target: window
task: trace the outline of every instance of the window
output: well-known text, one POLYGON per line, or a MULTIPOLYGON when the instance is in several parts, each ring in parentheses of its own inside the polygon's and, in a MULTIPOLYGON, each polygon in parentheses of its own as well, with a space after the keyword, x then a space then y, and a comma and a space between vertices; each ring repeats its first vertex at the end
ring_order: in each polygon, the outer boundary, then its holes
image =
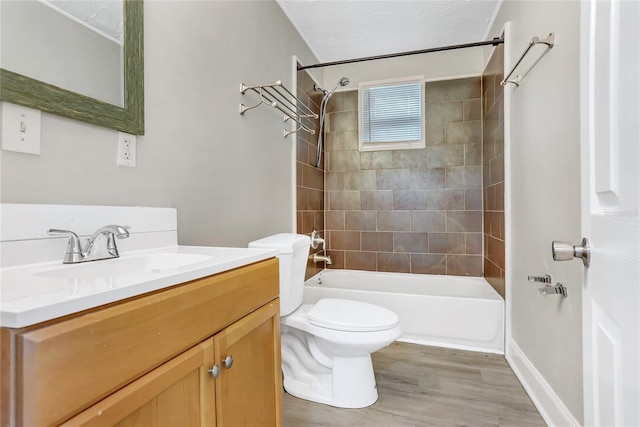
POLYGON ((359 146, 361 151, 425 148, 424 129, 424 85, 422 76, 413 78, 389 81, 360 83, 359 88, 359 146))

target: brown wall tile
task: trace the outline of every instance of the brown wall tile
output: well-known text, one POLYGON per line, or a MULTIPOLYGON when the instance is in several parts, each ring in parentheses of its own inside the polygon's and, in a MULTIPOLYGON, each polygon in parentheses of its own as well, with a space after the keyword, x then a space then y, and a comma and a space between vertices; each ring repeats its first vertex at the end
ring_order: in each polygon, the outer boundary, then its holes
POLYGON ((377 215, 375 211, 345 211, 345 230, 371 230, 375 231, 377 222, 377 215))
POLYGON ((439 167, 462 166, 464 165, 464 145, 458 144, 453 145, 429 146, 426 148, 428 155, 428 167, 439 167))
POLYGON ((484 107, 483 124, 483 146, 482 165, 484 212, 483 230, 484 234, 484 276, 500 295, 505 296, 505 286, 504 282, 505 272, 504 198, 504 131, 502 115, 503 95, 503 88, 498 84, 502 77, 504 48, 500 45, 494 52, 483 75, 483 103, 484 107))
POLYGON ((345 211, 333 211, 327 210, 325 213, 325 217, 327 230, 345 230, 345 211))
POLYGON ((427 233, 405 232, 394 232, 394 252, 424 253, 429 252, 429 242, 427 233))
POLYGON ((462 78, 464 79, 445 80, 445 87, 444 100, 460 100, 477 98, 481 98, 481 80, 478 78, 462 78))
POLYGON ((477 120, 478 121, 464 122, 448 123, 445 128, 446 134, 446 144, 467 144, 482 143, 482 126, 481 121, 477 120))
POLYGON ((393 207, 393 191, 389 190, 384 190, 380 191, 360 191, 361 207, 362 210, 391 210, 393 207))
POLYGON ((363 251, 384 252, 393 252, 393 241, 394 233, 390 232, 361 232, 361 248, 363 251))
POLYGON ((410 170, 410 187, 416 189, 424 189, 443 188, 445 181, 445 168, 416 168, 410 170))
MULTIPOLYGON (((325 180, 327 193, 326 220, 328 253, 335 258, 331 268, 344 268, 434 274, 483 275, 483 200, 489 193, 483 186, 483 168, 491 168, 483 156, 482 85, 480 77, 426 83, 426 149, 358 152, 357 111, 357 90, 337 93, 329 104, 327 141, 328 159, 325 180)), ((319 185, 315 172, 302 170, 304 179, 315 186, 319 185)), ((308 157, 313 157, 315 140, 311 137, 303 149, 309 152, 308 157)), ((496 133, 490 133, 492 154, 498 145, 496 133)), ((500 109, 496 108, 491 117, 494 123, 500 123, 500 109)), ((308 204, 315 206, 311 191, 320 189, 309 187, 308 204)), ((306 229, 311 216, 304 215, 306 229)))
POLYGON ((410 231, 411 227, 411 211, 377 211, 377 227, 379 231, 410 231))
POLYGON ((465 203, 465 189, 443 189, 441 190, 426 190, 427 198, 427 205, 429 210, 463 210, 465 203))
POLYGON ((446 211, 411 211, 411 231, 436 232, 446 232, 446 211))
POLYGON ((347 251, 345 254, 345 268, 348 269, 360 270, 377 271, 376 252, 361 252, 347 251))
POLYGON ((428 237, 429 245, 429 253, 452 254, 465 254, 466 250, 465 236, 464 233, 429 233, 428 237))
POLYGON ((411 255, 407 253, 399 253, 377 252, 377 271, 390 272, 407 273, 411 273, 411 255))
POLYGON ((356 231, 329 231, 331 248, 333 251, 334 249, 341 250, 360 250, 360 233, 356 231))
POLYGON ((427 103, 425 108, 426 118, 425 122, 429 124, 438 123, 446 123, 462 121, 463 119, 463 103, 459 100, 454 102, 447 102, 427 103))
POLYGON ((367 169, 387 169, 393 167, 393 157, 391 151, 376 151, 372 152, 364 152, 360 153, 360 169, 364 170, 367 169))
POLYGON ((447 211, 447 232, 482 232, 482 211, 447 211))
POLYGON ((393 210, 427 210, 427 195, 426 190, 393 190, 393 210))
MULTIPOLYGON (((325 175, 323 162, 319 167, 314 167, 317 144, 317 137, 300 131, 296 136, 296 207, 297 233, 310 235, 313 230, 319 231, 321 235, 326 237, 324 232, 325 214, 325 192, 324 187, 325 175)), ((315 112, 319 111, 318 93, 313 90, 313 80, 305 70, 297 73, 297 82, 296 95, 302 102, 315 112)), ((304 277, 309 278, 324 268, 324 263, 314 263, 309 259, 304 277)), ((306 120, 306 124, 317 131, 319 124, 318 120, 306 120)))
POLYGON ((460 255, 449 255, 447 258, 447 274, 461 276, 481 276, 483 269, 483 260, 482 256, 460 255))
POLYGON ((376 170, 359 170, 357 171, 349 171, 344 173, 344 184, 345 190, 377 190, 376 179, 376 170))
POLYGON ((443 275, 447 274, 446 255, 436 254, 411 254, 411 272, 418 274, 430 274, 443 275))
POLYGON ((330 191, 329 194, 329 210, 360 210, 360 191, 330 191))
POLYGON ((382 169, 376 171, 377 183, 377 190, 406 189, 410 189, 410 169, 382 169))

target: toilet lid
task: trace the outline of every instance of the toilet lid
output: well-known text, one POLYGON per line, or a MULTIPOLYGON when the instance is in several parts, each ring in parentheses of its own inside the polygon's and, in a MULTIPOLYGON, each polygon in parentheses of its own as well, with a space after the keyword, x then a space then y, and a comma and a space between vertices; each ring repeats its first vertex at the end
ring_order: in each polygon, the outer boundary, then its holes
POLYGON ((321 299, 308 311, 308 319, 311 324, 330 329, 345 331, 377 331, 390 329, 398 325, 399 321, 398 316, 393 312, 385 308, 371 304, 358 301, 335 299, 321 299))

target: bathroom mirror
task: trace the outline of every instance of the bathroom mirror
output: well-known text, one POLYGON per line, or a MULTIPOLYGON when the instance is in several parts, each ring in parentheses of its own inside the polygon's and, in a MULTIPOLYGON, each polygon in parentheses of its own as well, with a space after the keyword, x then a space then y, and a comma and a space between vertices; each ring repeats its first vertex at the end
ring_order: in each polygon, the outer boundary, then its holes
MULTIPOLYGON (((88 30, 89 25, 80 26, 78 17, 70 18, 66 16, 78 14, 51 10, 50 4, 61 4, 80 5, 86 2, 53 0, 41 1, 2 1, 0 15, 2 22, 0 37, 2 42, 0 64, 0 100, 17 104, 137 135, 144 135, 143 50, 143 0, 121 0, 117 6, 110 0, 93 0, 94 7, 121 9, 121 34, 114 30, 114 37, 105 36, 101 31, 88 30), (21 25, 15 25, 21 15, 30 17, 24 26, 28 32, 28 37, 20 37, 21 25), (46 43, 54 39, 64 45, 61 49, 47 48, 46 43), (55 59, 47 65, 33 61, 40 60, 43 55, 55 59), (33 55, 39 44, 45 46, 40 54, 33 55), (34 18, 40 19, 48 25, 34 25, 34 18), (47 68, 54 72, 46 75, 41 72, 47 68), (16 40, 27 40, 34 44, 20 43, 16 40), (81 70, 78 75, 73 75, 74 70, 81 70)), ((111 21, 117 21, 120 17, 109 11, 111 21)), ((97 15, 94 10, 86 15, 97 15)))

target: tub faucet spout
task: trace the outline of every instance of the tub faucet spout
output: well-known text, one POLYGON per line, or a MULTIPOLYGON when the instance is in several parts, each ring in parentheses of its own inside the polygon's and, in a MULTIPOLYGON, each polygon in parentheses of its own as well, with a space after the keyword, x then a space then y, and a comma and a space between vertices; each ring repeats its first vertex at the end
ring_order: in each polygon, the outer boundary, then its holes
POLYGON ((331 257, 327 255, 320 255, 316 253, 315 253, 309 257, 315 263, 321 262, 325 262, 327 265, 331 265, 332 263, 331 257))

